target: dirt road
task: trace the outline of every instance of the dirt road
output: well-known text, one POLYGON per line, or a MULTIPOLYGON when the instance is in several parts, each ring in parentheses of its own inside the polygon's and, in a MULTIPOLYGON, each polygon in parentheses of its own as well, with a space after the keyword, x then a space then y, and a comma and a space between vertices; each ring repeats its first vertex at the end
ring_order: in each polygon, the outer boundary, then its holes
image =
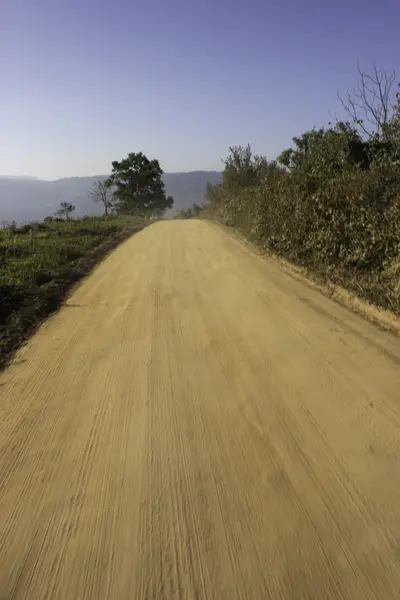
POLYGON ((117 249, 72 296, 65 307, 40 329, 0 378, 0 600, 56 600, 291 599, 398 599, 400 588, 400 343, 284 272, 274 263, 261 260, 214 225, 193 221, 152 225, 117 249))

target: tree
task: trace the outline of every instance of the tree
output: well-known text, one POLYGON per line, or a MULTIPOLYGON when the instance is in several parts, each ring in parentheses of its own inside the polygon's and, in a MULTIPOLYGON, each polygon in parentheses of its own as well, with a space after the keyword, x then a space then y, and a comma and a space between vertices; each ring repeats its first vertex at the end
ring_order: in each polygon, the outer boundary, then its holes
POLYGON ((155 215, 160 216, 173 205, 173 198, 166 195, 165 186, 161 178, 163 172, 157 159, 150 160, 141 152, 139 153, 130 153, 120 162, 116 161, 112 162, 112 174, 105 183, 107 188, 114 189, 114 197, 116 201, 116 210, 121 213, 151 216, 155 215))
MULTIPOLYGON (((338 122, 334 127, 315 129, 306 132, 299 137, 293 137, 294 147, 284 150, 277 158, 278 163, 293 173, 297 171, 315 177, 320 177, 327 179, 347 170, 357 168, 365 169, 369 168, 372 155, 372 142, 363 141, 358 132, 350 123, 338 122)), ((374 140, 374 147, 382 142, 374 140)))
POLYGON ((395 80, 395 71, 387 72, 380 70, 374 63, 372 67, 369 71, 363 71, 358 64, 359 81, 357 86, 352 93, 348 92, 345 100, 338 95, 342 105, 354 124, 363 136, 368 140, 374 137, 386 139, 387 135, 387 131, 394 117, 396 102, 393 88, 395 80))
POLYGON ((88 193, 90 200, 91 198, 94 202, 103 204, 104 208, 104 215, 107 216, 113 207, 113 195, 112 191, 109 186, 107 186, 105 181, 97 180, 88 193))
POLYGON ((174 218, 178 219, 189 219, 198 218, 201 214, 204 208, 204 207, 194 203, 192 206, 186 209, 181 209, 174 218))
POLYGON ((253 154, 249 143, 246 147, 240 146, 234 146, 229 148, 229 154, 223 162, 225 166, 222 177, 222 181, 223 185, 238 189, 255 186, 262 181, 268 167, 268 160, 263 156, 253 154))
POLYGON ((68 220, 70 218, 70 214, 75 210, 75 206, 71 203, 65 201, 61 202, 60 207, 55 214, 56 214, 56 216, 64 217, 68 220))

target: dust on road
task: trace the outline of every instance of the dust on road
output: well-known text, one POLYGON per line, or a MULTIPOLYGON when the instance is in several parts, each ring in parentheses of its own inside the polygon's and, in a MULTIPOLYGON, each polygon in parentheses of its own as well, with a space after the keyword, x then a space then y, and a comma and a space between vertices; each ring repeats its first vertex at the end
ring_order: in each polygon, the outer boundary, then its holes
POLYGON ((384 333, 281 270, 275 263, 260 260, 214 225, 199 221, 179 221, 154 224, 118 248, 74 293, 64 308, 43 326, 0 378, 0 600, 253 599, 396 599, 400 592, 400 341, 384 333))

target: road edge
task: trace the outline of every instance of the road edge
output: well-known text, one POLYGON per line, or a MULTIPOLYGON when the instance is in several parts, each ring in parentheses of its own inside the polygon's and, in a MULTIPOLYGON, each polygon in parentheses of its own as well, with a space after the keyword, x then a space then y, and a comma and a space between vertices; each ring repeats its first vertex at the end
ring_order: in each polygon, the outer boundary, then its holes
POLYGON ((207 220, 207 222, 218 228, 223 230, 231 239, 245 248, 262 261, 273 261, 290 276, 306 284, 313 289, 332 299, 339 304, 355 313, 377 326, 383 330, 391 333, 397 337, 400 337, 400 320, 395 314, 388 310, 380 308, 363 300, 355 294, 336 284, 329 282, 323 281, 315 274, 304 268, 298 266, 262 247, 247 237, 241 232, 234 228, 229 227, 217 221, 207 220))
POLYGON ((107 257, 116 249, 126 243, 133 237, 148 227, 152 223, 143 223, 119 230, 116 234, 106 238, 103 242, 96 246, 83 257, 69 263, 68 269, 76 269, 76 274, 74 278, 60 281, 53 290, 51 284, 37 287, 41 291, 36 300, 36 305, 28 306, 27 316, 21 311, 17 311, 7 324, 1 329, 2 343, 0 350, 0 373, 12 363, 16 355, 45 322, 59 311, 72 295, 107 257))

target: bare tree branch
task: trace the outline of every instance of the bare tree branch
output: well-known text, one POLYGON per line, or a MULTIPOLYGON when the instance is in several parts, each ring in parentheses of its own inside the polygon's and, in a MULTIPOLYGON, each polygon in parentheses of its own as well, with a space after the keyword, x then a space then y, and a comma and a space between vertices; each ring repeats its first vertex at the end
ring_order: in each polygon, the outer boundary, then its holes
POLYGON ((104 207, 104 212, 105 216, 108 216, 110 210, 113 206, 113 195, 109 187, 106 186, 105 182, 101 180, 97 180, 93 186, 88 193, 89 197, 96 203, 102 203, 104 207))
POLYGON ((359 75, 359 81, 357 86, 352 93, 348 92, 345 101, 338 93, 338 97, 343 107, 352 120, 363 134, 370 138, 376 136, 385 136, 385 131, 392 118, 395 105, 393 89, 395 78, 395 71, 387 72, 378 69, 374 63, 370 71, 363 71, 357 63, 357 68, 359 75))

